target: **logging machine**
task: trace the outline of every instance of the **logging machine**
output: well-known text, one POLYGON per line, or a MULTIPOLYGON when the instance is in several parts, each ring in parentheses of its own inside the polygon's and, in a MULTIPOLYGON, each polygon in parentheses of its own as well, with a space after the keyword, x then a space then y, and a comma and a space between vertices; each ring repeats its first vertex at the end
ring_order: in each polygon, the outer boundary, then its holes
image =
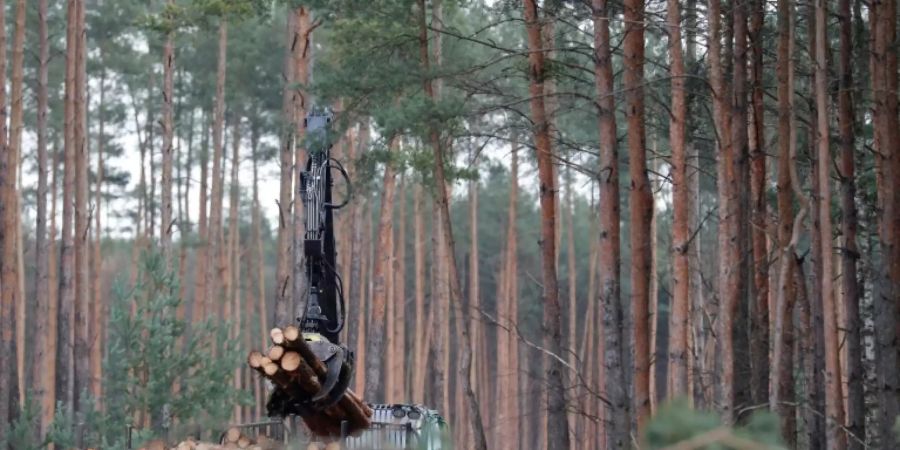
MULTIPOLYGON (((266 409, 270 417, 302 416, 307 422, 326 418, 329 409, 337 404, 348 390, 355 368, 354 353, 340 342, 340 333, 346 322, 347 312, 342 279, 337 270, 333 212, 346 206, 352 197, 350 177, 340 162, 330 156, 333 115, 330 111, 313 109, 306 119, 306 142, 308 157, 305 169, 301 174, 297 193, 303 202, 305 231, 302 247, 305 260, 305 293, 298 303, 298 324, 308 348, 326 368, 325 374, 319 374, 319 390, 312 396, 299 389, 276 385, 269 398, 266 409), (343 198, 337 203, 332 195, 335 174, 347 185, 343 198)), ((372 404, 371 425, 364 430, 349 433, 347 423, 340 424, 341 435, 330 438, 340 438, 346 448, 404 448, 431 449, 448 448, 446 424, 438 413, 420 405, 393 404, 372 404)))

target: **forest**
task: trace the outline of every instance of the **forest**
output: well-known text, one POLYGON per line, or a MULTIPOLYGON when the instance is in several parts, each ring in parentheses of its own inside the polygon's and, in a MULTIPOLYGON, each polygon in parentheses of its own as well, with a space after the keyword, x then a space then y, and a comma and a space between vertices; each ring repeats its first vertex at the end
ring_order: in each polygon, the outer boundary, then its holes
POLYGON ((266 421, 269 384, 246 364, 248 351, 268 349, 271 328, 296 324, 304 291, 303 210, 298 187, 310 148, 305 119, 313 111, 333 112, 331 156, 345 167, 350 182, 335 180, 335 195, 349 202, 334 213, 337 259, 347 320, 339 339, 356 355, 351 389, 369 402, 423 404, 441 413, 459 449, 897 449, 900 444, 900 127, 897 0, 0 0, 0 449, 124 449, 157 439, 211 436, 230 424, 266 421))

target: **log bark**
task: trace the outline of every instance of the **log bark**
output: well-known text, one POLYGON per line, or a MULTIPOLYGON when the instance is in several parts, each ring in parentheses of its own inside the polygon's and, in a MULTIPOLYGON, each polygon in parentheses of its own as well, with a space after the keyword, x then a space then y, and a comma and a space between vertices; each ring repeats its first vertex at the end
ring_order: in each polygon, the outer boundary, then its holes
POLYGON ((279 158, 280 164, 280 176, 278 210, 279 214, 278 219, 275 310, 275 324, 290 324, 289 301, 291 292, 290 263, 292 236, 289 225, 292 218, 293 195, 292 190, 293 166, 294 127, 294 111, 292 97, 294 78, 294 66, 292 60, 297 44, 295 37, 295 14, 288 14, 286 29, 286 42, 282 78, 283 83, 279 158))

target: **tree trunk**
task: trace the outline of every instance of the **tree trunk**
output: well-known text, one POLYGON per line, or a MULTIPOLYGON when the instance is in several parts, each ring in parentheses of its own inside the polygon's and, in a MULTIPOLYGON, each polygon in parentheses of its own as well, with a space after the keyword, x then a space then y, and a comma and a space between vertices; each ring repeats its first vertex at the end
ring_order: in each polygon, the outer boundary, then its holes
POLYGON ((847 443, 846 435, 841 428, 844 424, 844 414, 840 372, 837 312, 832 278, 833 270, 830 177, 831 160, 829 146, 828 98, 827 77, 826 7, 825 0, 816 0, 816 46, 815 89, 817 109, 818 175, 819 190, 818 194, 821 239, 820 239, 822 262, 821 290, 822 308, 824 316, 825 364, 826 412, 828 447, 832 449, 844 449, 847 443))
POLYGON ((209 147, 210 123, 208 113, 204 109, 201 121, 203 136, 201 140, 200 161, 200 176, 198 226, 198 246, 196 252, 197 261, 194 272, 195 285, 194 300, 192 314, 192 324, 196 325, 207 318, 209 312, 206 305, 206 293, 207 289, 206 278, 209 262, 209 230, 208 209, 209 147))
POLYGON ((634 321, 634 405, 639 434, 650 416, 649 380, 650 360, 649 324, 652 319, 649 315, 651 254, 650 241, 653 202, 647 171, 644 125, 643 74, 644 54, 644 3, 640 0, 627 0, 624 5, 625 34, 624 41, 624 82, 626 93, 626 116, 628 123, 629 170, 631 181, 631 190, 629 195, 632 256, 631 260, 632 310, 634 321))
POLYGON ((393 239, 394 255, 393 278, 392 283, 394 294, 393 298, 388 300, 393 302, 395 306, 395 314, 386 320, 394 321, 394 357, 393 366, 389 369, 394 372, 394 385, 389 387, 393 390, 392 397, 398 401, 405 401, 408 397, 406 376, 408 363, 411 359, 406 356, 408 349, 406 342, 406 325, 407 315, 405 286, 406 282, 406 224, 407 220, 406 189, 405 177, 401 174, 398 190, 398 227, 393 239))
MULTIPOLYGON (((842 292, 846 317, 845 322, 847 361, 847 392, 847 427, 850 433, 862 439, 865 439, 865 408, 863 386, 863 378, 861 332, 859 313, 860 296, 856 262, 860 255, 857 243, 857 210, 855 202, 855 168, 854 153, 855 147, 854 104, 851 92, 854 88, 852 75, 854 70, 851 64, 853 48, 850 0, 838 0, 838 13, 840 24, 840 51, 839 62, 840 78, 838 99, 841 160, 840 165, 841 201, 843 246, 841 253, 842 292)), ((853 450, 862 450, 864 443, 851 438, 848 446, 853 450)))
MULTIPOLYGON (((162 155, 162 176, 161 185, 162 197, 160 229, 160 243, 161 251, 166 267, 171 267, 171 244, 173 227, 172 184, 174 125, 173 114, 174 80, 174 31, 171 27, 167 32, 163 46, 163 76, 162 105, 162 119, 161 123, 163 136, 162 155)), ((167 0, 167 8, 174 7, 174 0, 167 0)), ((172 20, 175 18, 165 17, 164 20, 172 20)))
POLYGON ((631 405, 627 384, 625 363, 629 346, 629 341, 624 300, 620 296, 621 289, 620 278, 620 227, 619 176, 614 96, 614 83, 610 35, 610 8, 607 0, 593 0, 594 45, 595 51, 595 84, 598 100, 598 126, 600 139, 599 178, 600 191, 599 196, 598 296, 597 301, 600 311, 598 326, 602 328, 602 341, 603 353, 602 370, 605 374, 600 388, 606 392, 609 402, 604 404, 605 410, 601 413, 609 420, 604 428, 606 440, 602 445, 609 449, 630 449, 631 405))
POLYGON ((425 269, 425 239, 424 202, 421 184, 416 183, 414 187, 413 200, 414 256, 414 272, 415 306, 414 337, 413 354, 414 358, 412 375, 411 398, 413 402, 424 402, 425 388, 425 378, 427 359, 427 351, 428 343, 425 338, 427 326, 425 320, 425 284, 426 280, 425 269))
MULTIPOLYGON (((294 112, 294 180, 295 194, 301 187, 300 175, 305 168, 307 151, 300 145, 304 139, 306 130, 305 121, 308 109, 306 87, 309 82, 309 75, 311 55, 311 36, 312 30, 310 12, 305 6, 298 6, 294 11, 296 28, 295 41, 297 45, 293 60, 294 66, 294 81, 299 87, 295 89, 293 98, 294 112)), ((303 203, 300 195, 295 195, 293 203, 293 223, 291 228, 293 232, 293 266, 291 275, 292 285, 292 298, 293 308, 287 313, 297 317, 302 317, 305 313, 307 294, 307 284, 303 251, 303 242, 305 238, 305 224, 303 216, 303 203)))
POLYGON ((735 157, 733 151, 729 103, 722 65, 721 45, 720 41, 721 23, 720 1, 716 0, 709 0, 708 7, 710 44, 708 57, 710 66, 710 75, 719 148, 717 155, 719 187, 719 262, 720 306, 717 321, 717 334, 720 342, 717 346, 720 356, 717 360, 720 375, 717 383, 720 407, 726 423, 733 423, 734 395, 733 389, 734 379, 734 355, 733 332, 734 318, 739 301, 740 258, 738 237, 735 157))
POLYGON ((39 62, 37 85, 37 146, 38 168, 37 211, 35 242, 36 252, 35 296, 36 308, 36 322, 34 352, 34 363, 32 377, 34 381, 35 401, 41 412, 39 426, 38 438, 42 440, 48 431, 53 419, 56 402, 55 395, 56 299, 52 294, 50 272, 51 251, 56 236, 53 227, 47 233, 47 219, 48 170, 55 170, 55 165, 48 168, 47 140, 48 86, 49 47, 48 34, 47 0, 39 0, 38 7, 39 62))
POLYGON ((772 340, 772 355, 770 376, 769 407, 780 416, 782 434, 786 443, 792 447, 796 445, 796 411, 794 407, 793 345, 794 337, 792 312, 794 311, 795 297, 794 283, 795 257, 789 246, 792 239, 792 230, 802 225, 793 226, 793 191, 791 171, 793 140, 793 66, 791 60, 793 41, 792 6, 789 0, 778 0, 777 7, 778 46, 777 50, 778 148, 778 164, 777 197, 778 217, 777 234, 780 262, 779 283, 772 340))
POLYGON ((57 391, 57 400, 63 402, 68 413, 73 413, 74 397, 74 367, 73 363, 75 294, 74 273, 74 232, 72 228, 74 211, 75 165, 76 144, 74 138, 74 114, 76 42, 76 25, 75 10, 76 0, 69 0, 67 6, 67 23, 65 89, 65 100, 64 165, 62 226, 60 270, 58 334, 57 391))
MULTIPOLYGON (((471 385, 472 344, 471 339, 469 305, 461 303, 460 284, 454 249, 454 242, 449 211, 449 195, 447 191, 447 179, 444 172, 444 153, 436 123, 430 123, 429 128, 429 135, 435 158, 434 164, 435 200, 442 224, 443 245, 447 260, 450 289, 449 303, 463 306, 463 314, 461 318, 461 352, 458 377, 462 380, 466 407, 474 443, 473 448, 477 450, 486 450, 486 441, 477 400, 471 385)), ((430 65, 429 58, 425 8, 424 0, 418 0, 419 37, 420 55, 422 69, 427 73, 430 65)), ((431 103, 436 101, 441 97, 435 91, 431 79, 427 77, 424 81, 424 89, 431 103)), ((436 64, 441 65, 440 53, 436 58, 436 64)), ((440 48, 439 40, 436 48, 440 48)), ((561 431, 565 434, 565 426, 561 431)), ((442 28, 442 23, 436 24, 442 28)))
POLYGON ((687 163, 685 143, 685 121, 687 117, 684 70, 681 37, 681 18, 678 0, 668 0, 668 14, 670 65, 672 98, 669 131, 669 138, 672 155, 671 161, 673 176, 673 215, 672 236, 673 258, 673 293, 670 311, 667 398, 678 398, 688 394, 688 338, 690 331, 689 313, 690 305, 690 269, 688 255, 691 233, 688 222, 688 211, 689 205, 687 175, 687 163))
POLYGON ((896 25, 897 9, 895 0, 882 0, 871 4, 869 13, 871 41, 871 85, 874 104, 874 137, 876 180, 878 195, 878 207, 881 211, 879 219, 879 242, 885 267, 879 275, 878 289, 874 297, 877 367, 880 405, 879 430, 875 433, 883 442, 873 442, 874 446, 890 447, 897 442, 892 429, 894 420, 900 410, 900 375, 897 370, 899 345, 897 341, 900 324, 900 311, 895 298, 900 289, 900 200, 900 179, 900 152, 895 148, 900 139, 898 128, 897 69, 897 55, 893 47, 897 37, 896 25))
POLYGON ((93 301, 90 315, 91 321, 90 329, 91 337, 90 365, 91 383, 91 394, 96 402, 101 399, 102 387, 102 368, 105 309, 105 303, 102 294, 101 274, 102 270, 102 223, 101 219, 104 172, 103 162, 105 131, 105 71, 101 71, 100 82, 100 99, 98 107, 99 130, 96 144, 97 152, 93 211, 94 219, 94 231, 91 280, 93 301))
POLYGON ((754 404, 764 403, 768 397, 769 387, 769 315, 769 269, 766 230, 768 231, 766 195, 766 173, 763 89, 763 49, 762 30, 764 18, 764 4, 762 0, 755 0, 751 3, 749 41, 752 49, 750 70, 751 78, 751 100, 749 140, 750 170, 750 229, 753 259, 753 300, 750 305, 752 329, 751 350, 751 375, 752 399, 754 404))
MULTIPOLYGON (((524 12, 527 34, 530 83, 529 87, 531 116, 538 169, 541 215, 542 295, 543 310, 542 335, 545 347, 554 355, 561 355, 563 339, 561 333, 561 319, 557 273, 555 265, 556 257, 556 238, 555 223, 557 211, 556 198, 556 184, 552 174, 553 154, 543 96, 545 75, 544 56, 542 52, 541 31, 536 1, 526 0, 524 4, 524 12)), ((549 361, 545 368, 545 384, 540 395, 548 397, 548 447, 569 448, 569 441, 566 408, 566 394, 563 384, 562 363, 556 359, 542 358, 549 361)))
MULTIPOLYGON (((578 320, 577 286, 577 267, 576 263, 574 230, 575 210, 573 194, 572 166, 566 166, 565 180, 566 184, 567 263, 567 292, 568 296, 567 307, 567 344, 566 348, 567 362, 572 368, 578 368, 577 326, 578 320)), ((569 370, 567 378, 567 402, 569 437, 570 442, 576 442, 576 424, 579 420, 578 411, 577 387, 580 383, 578 370, 569 370)))
MULTIPOLYGON (((519 173, 518 166, 520 146, 518 135, 515 131, 512 140, 509 204, 507 218, 507 230, 506 255, 504 259, 505 273, 503 277, 507 308, 507 320, 513 327, 518 327, 518 228, 517 224, 518 208, 519 173)), ((519 340, 518 335, 513 335, 507 331, 505 348, 497 352, 505 355, 506 378, 510 381, 506 383, 505 405, 507 429, 507 438, 513 442, 521 441, 521 410, 520 387, 519 340)))
POLYGON ((218 28, 218 38, 216 92, 214 102, 213 139, 212 184, 210 198, 210 212, 208 233, 209 237, 206 264, 206 294, 204 310, 207 316, 219 315, 222 310, 220 291, 216 286, 221 286, 224 276, 222 264, 224 260, 224 245, 222 229, 223 186, 224 182, 223 165, 224 154, 223 141, 225 114, 225 88, 227 45, 227 22, 226 18, 221 18, 218 28))
POLYGON ((5 86, 0 91, 0 226, 0 256, 0 328, 0 433, 5 435, 12 420, 10 403, 13 397, 11 376, 15 357, 12 346, 15 323, 14 318, 14 306, 16 302, 16 294, 14 287, 15 267, 12 263, 14 254, 14 236, 11 224, 13 209, 9 204, 9 192, 14 185, 15 166, 9 167, 9 150, 7 138, 7 119, 6 76, 7 54, 5 18, 5 1, 0 0, 0 85, 5 86))
MULTIPOLYGON (((382 397, 385 390, 394 388, 388 384, 382 385, 382 367, 384 363, 385 353, 391 353, 393 349, 385 345, 386 338, 385 334, 386 322, 385 314, 388 300, 388 279, 392 271, 390 267, 393 256, 391 245, 393 230, 393 215, 396 190, 396 178, 394 169, 389 162, 385 165, 380 209, 376 260, 373 269, 374 288, 372 294, 372 317, 367 335, 368 345, 366 364, 366 387, 365 391, 369 397, 382 397)), ((390 140, 389 152, 396 154, 399 150, 399 136, 394 135, 390 140)), ((393 367, 387 366, 384 371, 385 376, 393 367)), ((386 319, 393 322, 393 316, 386 319)), ((390 343, 392 339, 386 339, 390 343)), ((391 361, 390 355, 387 360, 391 361)))
POLYGON ((294 65, 292 61, 297 44, 294 38, 295 32, 295 14, 288 14, 286 39, 287 43, 285 52, 282 76, 283 80, 280 140, 280 183, 278 207, 279 214, 278 219, 277 252, 275 311, 275 324, 283 326, 292 322, 289 311, 290 296, 292 292, 290 282, 290 264, 292 237, 289 225, 291 221, 291 207, 293 203, 292 186, 293 166, 292 161, 293 155, 294 137, 293 133, 294 113, 292 95, 294 80, 294 65))
POLYGON ((76 19, 77 17, 76 39, 77 45, 74 110, 74 133, 76 149, 75 164, 75 237, 74 254, 75 274, 75 376, 75 407, 77 412, 87 412, 88 401, 82 394, 88 392, 90 387, 90 349, 91 345, 89 324, 91 305, 89 279, 89 244, 88 240, 90 223, 87 206, 88 196, 88 151, 86 129, 86 117, 88 106, 86 100, 86 47, 84 1, 80 0, 77 3, 76 19))
MULTIPOLYGON (((228 242, 227 259, 228 273, 225 280, 226 290, 231 295, 226 297, 226 301, 232 304, 231 310, 232 314, 229 318, 232 324, 231 339, 236 341, 240 338, 242 318, 240 279, 241 270, 240 239, 238 216, 240 212, 239 197, 240 186, 238 177, 240 162, 240 130, 241 116, 235 111, 234 118, 232 140, 231 175, 229 199, 228 242)), ((242 388, 241 376, 243 367, 236 367, 234 374, 234 386, 239 392, 242 388)), ((241 421, 241 405, 236 402, 232 420, 241 421)), ((245 326, 245 330, 249 331, 245 326)))

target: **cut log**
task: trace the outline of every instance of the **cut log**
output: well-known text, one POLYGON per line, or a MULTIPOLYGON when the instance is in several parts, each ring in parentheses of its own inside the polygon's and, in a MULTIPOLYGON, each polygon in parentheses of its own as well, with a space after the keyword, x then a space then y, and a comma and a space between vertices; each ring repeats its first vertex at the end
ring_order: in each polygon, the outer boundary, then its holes
POLYGON ((284 342, 284 336, 283 332, 281 328, 275 327, 270 332, 270 337, 273 343, 279 345, 284 342))
POLYGON ((236 427, 230 427, 226 432, 224 441, 227 443, 236 443, 240 439, 241 435, 240 429, 236 427))
POLYGON ((295 341, 301 337, 300 329, 297 326, 291 325, 284 328, 283 332, 283 336, 286 341, 291 342, 295 341))
POLYGON ((266 364, 263 368, 264 373, 268 376, 271 377, 275 375, 278 371, 279 367, 277 364, 271 362, 266 364))
MULTIPOLYGON (((270 337, 274 345, 266 354, 258 358, 259 367, 254 367, 260 374, 274 383, 277 387, 270 400, 281 402, 287 400, 291 402, 309 399, 321 391, 321 381, 327 377, 327 367, 315 355, 298 327, 292 325, 284 328, 273 328, 270 332, 270 337)), ((307 426, 315 434, 321 436, 338 436, 341 432, 341 423, 347 421, 350 433, 355 434, 369 427, 373 410, 355 394, 347 389, 336 404, 316 413, 305 413, 301 415, 307 426)))
POLYGON ((257 351, 251 351, 248 357, 248 363, 251 368, 256 369, 260 369, 262 366, 263 355, 257 351))
POLYGON ((242 435, 242 437, 241 435, 237 441, 237 443, 238 447, 242 449, 249 448, 252 443, 251 439, 249 437, 242 435))
POLYGON ((272 361, 277 361, 281 359, 285 352, 285 348, 280 345, 274 345, 269 349, 267 357, 272 361))
POLYGON ((280 362, 281 368, 287 372, 292 372, 297 370, 300 368, 302 359, 299 353, 292 351, 287 351, 282 357, 280 362))

